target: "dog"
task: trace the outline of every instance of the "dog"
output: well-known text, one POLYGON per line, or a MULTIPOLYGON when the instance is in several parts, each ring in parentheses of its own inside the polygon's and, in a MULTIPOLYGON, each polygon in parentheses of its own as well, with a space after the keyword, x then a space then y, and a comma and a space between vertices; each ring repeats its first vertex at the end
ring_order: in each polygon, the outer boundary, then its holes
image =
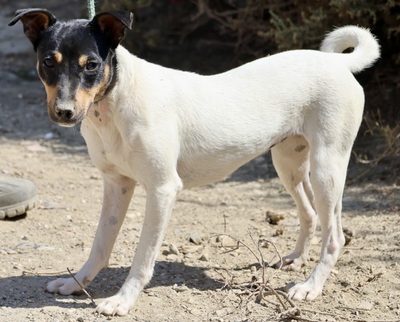
MULTIPOLYGON (((83 286, 87 286, 107 263, 137 183, 146 189, 146 208, 142 232, 128 277, 117 294, 101 302, 96 310, 105 315, 126 315, 133 306, 143 288, 151 280, 156 257, 160 249, 177 194, 180 190, 206 184, 225 178, 243 164, 270 150, 276 170, 284 186, 295 201, 300 221, 300 232, 294 251, 276 265, 284 269, 295 270, 306 264, 311 239, 315 231, 318 216, 321 224, 322 241, 320 260, 306 281, 292 287, 287 294, 295 300, 313 300, 322 293, 323 286, 337 260, 344 243, 341 221, 342 199, 350 153, 362 119, 365 93, 353 75, 372 65, 380 56, 379 43, 367 29, 351 26, 336 29, 324 39, 320 50, 293 50, 262 58, 220 74, 208 76, 166 68, 146 61, 129 53, 120 43, 132 23, 133 14, 124 12, 102 12, 90 20, 59 21, 47 9, 22 9, 17 12, 10 25, 20 21, 37 54, 37 71, 47 93, 47 107, 50 119, 63 126, 73 126, 81 123, 81 132, 86 142, 92 162, 101 171, 104 183, 104 196, 100 219, 89 258, 74 277, 83 286), (350 47, 355 49, 350 53, 342 53, 350 47)), ((46 284, 46 291, 66 295, 81 291, 81 286, 72 278, 59 278, 46 284)))

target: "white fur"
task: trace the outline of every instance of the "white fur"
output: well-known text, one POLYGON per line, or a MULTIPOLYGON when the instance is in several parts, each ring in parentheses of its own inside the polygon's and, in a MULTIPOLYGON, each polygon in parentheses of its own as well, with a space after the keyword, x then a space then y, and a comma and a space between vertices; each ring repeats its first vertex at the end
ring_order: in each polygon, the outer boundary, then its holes
MULTIPOLYGON (((126 213, 136 183, 143 184, 147 193, 146 210, 143 229, 129 275, 119 292, 101 303, 96 310, 107 315, 125 315, 133 306, 140 292, 152 276, 154 263, 162 242, 177 193, 183 188, 189 188, 222 179, 248 161, 272 148, 273 162, 284 185, 296 202, 300 220, 300 234, 294 252, 283 258, 283 269, 298 269, 307 261, 309 244, 315 230, 318 213, 320 219, 323 239, 320 260, 308 280, 291 288, 288 295, 295 300, 312 300, 321 294, 323 286, 336 262, 344 242, 340 218, 343 191, 350 152, 362 118, 364 99, 363 89, 351 74, 372 64, 379 56, 379 47, 375 39, 367 30, 352 26, 334 30, 324 41, 322 51, 336 52, 353 45, 355 52, 348 54, 330 53, 308 50, 290 51, 260 59, 224 73, 212 76, 204 76, 170 69, 149 63, 132 55, 120 45, 117 49, 118 79, 116 86, 106 98, 91 107, 81 129, 93 161, 104 176, 104 203, 90 258, 75 277, 86 286, 107 263, 114 243, 126 213)), ((81 289, 72 278, 55 280, 47 285, 47 291, 70 294, 81 289)))

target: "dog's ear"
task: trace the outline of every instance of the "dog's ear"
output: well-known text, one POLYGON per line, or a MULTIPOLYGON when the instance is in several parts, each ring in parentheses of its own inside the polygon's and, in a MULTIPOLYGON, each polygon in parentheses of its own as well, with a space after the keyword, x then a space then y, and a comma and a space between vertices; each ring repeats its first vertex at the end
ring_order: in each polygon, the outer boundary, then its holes
POLYGON ((18 22, 20 19, 23 24, 24 28, 24 32, 33 45, 35 50, 36 50, 40 37, 42 31, 47 29, 57 21, 56 17, 52 13, 45 9, 37 8, 32 8, 28 9, 23 9, 16 11, 15 16, 8 25, 11 26, 18 22))
POLYGON ((96 30, 97 30, 106 37, 112 47, 115 49, 119 44, 125 36, 126 28, 131 29, 133 21, 133 14, 130 12, 114 11, 112 12, 103 12, 96 15, 92 20, 89 25, 96 30))

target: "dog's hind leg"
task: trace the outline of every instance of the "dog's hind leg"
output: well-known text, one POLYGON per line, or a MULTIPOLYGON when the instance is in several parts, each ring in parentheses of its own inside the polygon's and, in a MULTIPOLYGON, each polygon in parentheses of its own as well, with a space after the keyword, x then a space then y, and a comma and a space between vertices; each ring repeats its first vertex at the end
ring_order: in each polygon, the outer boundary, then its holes
MULTIPOLYGON (((104 186, 103 205, 99 222, 91 251, 87 261, 74 277, 77 279, 82 286, 87 286, 95 277, 101 269, 107 266, 110 255, 114 244, 126 214, 134 189, 136 183, 133 180, 117 175, 110 178, 104 177, 104 186)), ((51 282, 46 285, 46 291, 53 293, 57 293, 67 295, 81 291, 81 286, 72 278, 59 278, 51 282)))
POLYGON ((273 267, 280 268, 287 270, 299 270, 308 260, 310 240, 311 240, 315 231, 317 219, 313 203, 313 192, 311 188, 309 173, 310 164, 309 161, 309 145, 305 138, 301 136, 293 136, 288 138, 273 147, 271 151, 274 166, 280 178, 283 185, 295 201, 300 222, 300 231, 294 251, 289 255, 283 257, 281 261, 277 262, 273 267))
POLYGON ((310 143, 310 155, 311 183, 313 188, 315 199, 315 206, 320 220, 322 240, 320 260, 311 274, 305 282, 294 286, 289 291, 289 297, 296 300, 312 300, 321 294, 324 284, 337 261, 341 250, 344 245, 344 237, 341 222, 342 198, 345 181, 347 167, 350 154, 352 140, 348 140, 345 145, 343 142, 332 142, 319 138, 310 143))

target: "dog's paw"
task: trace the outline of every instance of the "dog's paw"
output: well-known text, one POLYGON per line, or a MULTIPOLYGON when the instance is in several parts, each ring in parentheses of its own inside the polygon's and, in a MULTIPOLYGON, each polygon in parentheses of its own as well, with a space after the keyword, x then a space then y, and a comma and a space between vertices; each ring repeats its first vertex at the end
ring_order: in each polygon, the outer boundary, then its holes
POLYGON ((104 315, 109 316, 123 316, 128 314, 130 309, 133 305, 125 296, 118 294, 106 299, 97 306, 96 311, 97 312, 104 315))
POLYGON ((293 300, 308 300, 310 301, 316 299, 322 292, 322 288, 308 281, 305 282, 300 284, 297 284, 290 289, 288 293, 288 297, 293 300))
POLYGON ((73 278, 59 278, 46 284, 45 289, 45 291, 52 293, 58 293, 56 294, 66 295, 77 294, 81 293, 82 289, 78 284, 73 278))

